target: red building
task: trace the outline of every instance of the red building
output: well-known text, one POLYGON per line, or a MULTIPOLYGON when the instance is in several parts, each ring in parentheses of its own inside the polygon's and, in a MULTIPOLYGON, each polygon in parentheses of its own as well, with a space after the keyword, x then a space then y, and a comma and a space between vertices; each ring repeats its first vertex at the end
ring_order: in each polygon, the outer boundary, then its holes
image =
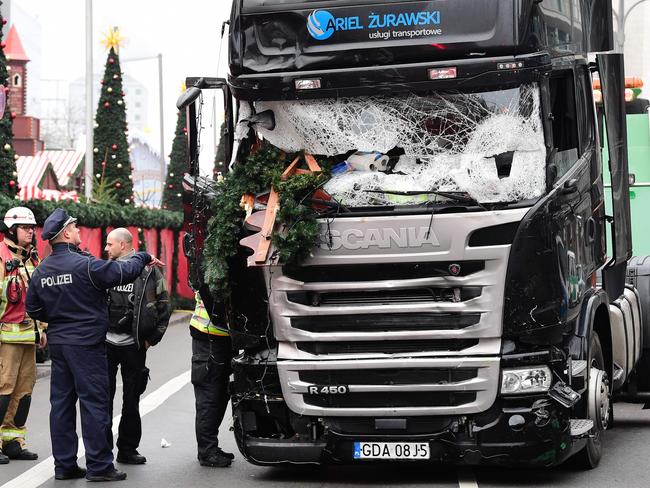
POLYGON ((16 28, 12 25, 6 38, 5 54, 7 59, 9 74, 9 106, 15 118, 13 120, 13 131, 14 135, 13 144, 16 153, 21 156, 32 156, 43 149, 44 145, 40 138, 40 119, 26 115, 27 65, 29 59, 24 49, 16 28))

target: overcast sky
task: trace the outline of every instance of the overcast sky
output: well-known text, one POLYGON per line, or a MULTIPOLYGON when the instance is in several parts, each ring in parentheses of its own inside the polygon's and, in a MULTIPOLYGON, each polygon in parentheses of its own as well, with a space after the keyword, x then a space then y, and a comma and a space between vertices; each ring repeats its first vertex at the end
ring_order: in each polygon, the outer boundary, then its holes
MULTIPOLYGON (((93 0, 94 71, 102 74, 107 54, 100 41, 110 26, 118 26, 126 40, 120 52, 120 59, 163 55, 163 75, 165 126, 165 156, 169 154, 176 121, 175 101, 180 94, 181 84, 186 76, 224 76, 227 56, 227 41, 224 37, 221 58, 223 68, 218 74, 217 63, 222 22, 229 17, 231 0, 93 0)), ((73 80, 85 75, 85 0, 13 0, 13 4, 36 16, 41 27, 41 78, 48 79, 73 80)), ((122 71, 146 85, 149 91, 149 104, 148 117, 152 141, 158 149, 158 78, 157 61, 155 60, 122 63, 122 71)))

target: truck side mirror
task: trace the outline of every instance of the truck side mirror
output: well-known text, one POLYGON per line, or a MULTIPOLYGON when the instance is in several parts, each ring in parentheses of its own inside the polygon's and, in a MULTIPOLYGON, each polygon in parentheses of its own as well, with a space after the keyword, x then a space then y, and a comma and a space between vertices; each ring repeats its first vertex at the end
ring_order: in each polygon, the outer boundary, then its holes
POLYGON ((613 218, 612 227, 612 258, 603 269, 603 285, 612 301, 624 292, 627 261, 632 255, 631 224, 629 191, 628 156, 625 106, 624 93, 624 70, 623 55, 619 53, 596 54, 601 84, 609 160, 609 166, 612 188, 612 214, 613 218))
POLYGON ((197 86, 192 86, 187 88, 183 94, 177 99, 176 105, 179 110, 182 110, 192 103, 201 95, 201 91, 197 86))

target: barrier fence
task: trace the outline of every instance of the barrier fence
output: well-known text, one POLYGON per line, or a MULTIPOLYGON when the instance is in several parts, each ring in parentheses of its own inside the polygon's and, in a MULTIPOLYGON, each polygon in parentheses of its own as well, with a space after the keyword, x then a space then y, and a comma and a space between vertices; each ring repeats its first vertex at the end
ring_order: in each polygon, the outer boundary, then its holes
MULTIPOLYGON (((171 297, 193 300, 194 293, 188 284, 188 262, 182 251, 182 231, 174 231, 170 229, 142 228, 142 233, 138 227, 127 227, 133 236, 134 249, 146 251, 162 260, 166 265, 163 270, 171 297), (174 267, 174 256, 176 256, 176 264, 174 267)), ((80 248, 99 258, 106 258, 104 251, 106 235, 113 229, 112 227, 96 228, 77 226, 80 230, 81 242, 80 248)), ((42 228, 38 227, 36 232, 37 238, 37 249, 41 259, 50 254, 51 248, 48 242, 40 239, 42 228)), ((0 241, 3 237, 0 232, 0 241)))

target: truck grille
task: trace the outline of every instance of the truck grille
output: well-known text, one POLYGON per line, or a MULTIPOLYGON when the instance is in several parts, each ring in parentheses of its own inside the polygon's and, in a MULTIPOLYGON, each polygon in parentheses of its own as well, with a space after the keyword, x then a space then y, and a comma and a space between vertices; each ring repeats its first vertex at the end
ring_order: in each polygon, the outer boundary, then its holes
POLYGON ((407 263, 384 263, 380 266, 372 264, 321 266, 317 265, 307 266, 286 266, 282 268, 283 275, 289 278, 306 283, 390 280, 399 280, 451 276, 450 266, 459 265, 460 272, 457 276, 465 276, 484 270, 485 262, 478 261, 407 263))
POLYGON ((498 357, 470 358, 411 358, 400 359, 359 359, 352 362, 348 360, 278 361, 278 371, 286 402, 292 411, 307 415, 348 416, 383 416, 453 414, 475 413, 487 409, 495 399, 499 378, 499 361, 498 357), (345 385, 347 393, 320 394, 310 391, 310 387, 334 386, 345 385))
POLYGON ((432 405, 444 407, 456 407, 474 402, 476 398, 476 393, 458 392, 408 392, 394 393, 370 392, 368 393, 350 393, 343 395, 303 395, 303 399, 306 404, 320 407, 333 408, 373 408, 426 407, 432 405))
POLYGON ((341 417, 460 415, 482 412, 492 406, 498 390, 505 280, 511 240, 500 235, 505 226, 515 228, 529 209, 518 209, 465 213, 364 217, 348 216, 322 224, 325 233, 337 238, 333 246, 315 246, 309 259, 302 265, 269 266, 265 269, 273 331, 278 343, 278 371, 284 397, 291 410, 302 415, 341 417), (422 236, 423 228, 428 239, 391 239, 395 235, 422 236), (321 391, 337 393, 318 393, 313 386, 346 386, 321 391))
POLYGON ((458 339, 454 340, 424 340, 420 341, 414 340, 370 341, 338 342, 297 342, 297 349, 316 355, 339 354, 372 353, 382 353, 386 354, 425 351, 461 351, 477 345, 480 341, 477 339, 458 339))
POLYGON ((294 328, 312 332, 383 332, 399 330, 406 331, 429 330, 459 330, 477 324, 482 316, 478 313, 444 313, 426 312, 403 314, 404 313, 341 315, 318 315, 303 317, 290 317, 290 324, 294 328))
POLYGON ((324 371, 316 370, 299 372, 299 379, 304 382, 324 385, 329 384, 334 385, 343 384, 390 385, 409 385, 426 383, 437 384, 450 384, 469 380, 478 377, 478 368, 405 368, 396 370, 384 369, 362 370, 344 370, 324 371))
POLYGON ((338 292, 288 292, 287 297, 290 302, 313 306, 336 306, 382 304, 399 304, 435 302, 448 302, 452 303, 463 302, 481 296, 481 287, 475 287, 437 288, 429 287, 427 288, 418 288, 395 290, 356 291, 338 292))

